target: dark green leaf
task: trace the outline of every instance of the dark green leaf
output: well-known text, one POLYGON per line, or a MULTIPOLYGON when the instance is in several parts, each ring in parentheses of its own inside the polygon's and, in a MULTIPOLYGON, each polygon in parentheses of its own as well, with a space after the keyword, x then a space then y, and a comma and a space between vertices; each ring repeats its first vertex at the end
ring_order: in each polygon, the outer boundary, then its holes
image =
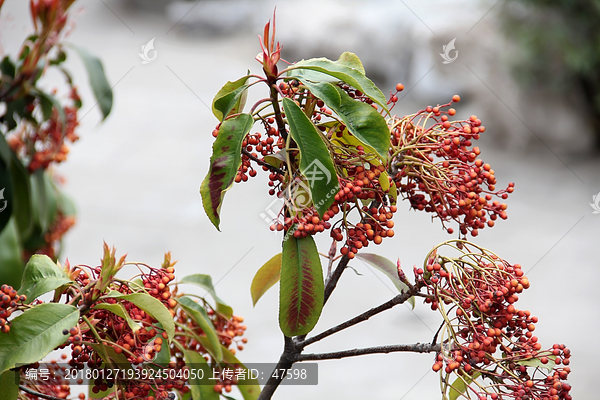
POLYGON ((23 251, 19 239, 15 221, 13 217, 9 222, 7 226, 0 233, 0 283, 6 283, 16 289, 20 288, 21 278, 23 271, 22 253, 23 251))
POLYGON ((363 144, 369 146, 375 150, 384 161, 388 159, 388 152, 390 144, 390 134, 385 119, 371 106, 367 104, 353 99, 342 89, 330 83, 324 82, 314 83, 310 81, 301 82, 310 90, 312 94, 325 102, 340 118, 344 123, 350 132, 363 144))
POLYGON ((179 283, 186 283, 193 284, 197 286, 206 290, 211 296, 215 300, 217 307, 217 312, 223 315, 228 318, 233 315, 233 309, 217 296, 216 292, 212 283, 212 279, 209 275, 199 274, 195 274, 193 275, 189 275, 183 278, 179 283))
POLYGON ((14 153, 12 153, 11 168, 11 175, 13 186, 14 214, 20 237, 24 238, 29 236, 32 228, 31 195, 29 174, 21 162, 14 153))
POLYGON ((238 170, 241 164, 241 158, 242 142, 251 129, 254 123, 253 117, 249 114, 240 114, 221 123, 216 141, 214 142, 209 171, 201 185, 200 190, 204 208, 207 215, 215 227, 219 230, 220 219, 219 215, 225 193, 232 185, 238 170))
POLYGON ((8 370, 0 375, 0 393, 2 393, 2 398, 6 400, 17 400, 19 391, 19 387, 17 383, 19 378, 18 376, 19 372, 18 371, 8 370))
POLYGON ((251 284, 251 294, 253 302, 254 306, 265 292, 276 283, 279 282, 282 262, 282 254, 279 253, 266 262, 258 271, 254 277, 251 284))
POLYGON ((311 331, 316 324, 322 311, 324 295, 324 287, 321 264, 317 248, 312 236, 297 239, 292 236, 283 243, 282 263, 280 285, 280 299, 279 322, 282 332, 289 337, 306 334, 311 331))
POLYGON ((222 352, 220 346, 220 342, 216 332, 215 332, 214 327, 203 307, 198 304, 188 297, 183 296, 177 300, 183 310, 193 319, 202 330, 208 339, 210 346, 205 348, 218 363, 222 360, 222 352))
POLYGON ((195 369, 200 369, 204 371, 202 379, 198 379, 199 372, 196 375, 196 379, 190 378, 189 382, 193 400, 219 400, 219 394, 214 389, 214 384, 211 384, 212 370, 205 359, 199 354, 193 351, 188 350, 184 350, 185 361, 187 365, 193 365, 195 369))
POLYGON ((109 114, 112 107, 113 97, 112 90, 107 80, 101 61, 97 57, 92 55, 86 50, 76 46, 72 46, 76 51, 82 60, 87 71, 90 85, 102 113, 104 120, 109 114))
POLYGON ((366 77, 359 59, 353 53, 352 55, 344 53, 336 62, 323 58, 316 58, 307 60, 303 60, 294 64, 288 68, 288 76, 302 80, 308 78, 315 82, 332 81, 341 81, 361 91, 362 92, 389 113, 386 103, 386 99, 381 91, 370 79, 366 77), (335 78, 335 80, 312 73, 306 74, 303 77, 303 72, 297 73, 298 69, 307 69, 325 74, 335 78))
MULTIPOLYGON (((385 274, 392 282, 396 287, 400 293, 402 293, 408 290, 408 286, 399 279, 398 274, 397 266, 393 262, 386 258, 382 256, 376 254, 366 253, 358 253, 356 257, 374 267, 385 274)), ((413 310, 415 306, 415 300, 413 296, 407 300, 412 306, 413 310)))
POLYGON ((67 337, 62 333, 64 329, 69 329, 77 325, 79 318, 79 312, 76 307, 70 305, 50 303, 38 305, 26 311, 11 321, 11 329, 9 333, 0 335, 0 373, 15 367, 17 363, 24 364, 32 363, 40 360, 55 348, 66 342, 67 337))
POLYGON ((12 151, 8 145, 5 138, 3 134, 0 133, 0 163, 5 163, 3 164, 7 166, 10 164, 12 156, 12 151))
POLYGON ((169 340, 173 339, 175 328, 173 318, 165 305, 155 298, 145 293, 134 293, 126 295, 113 291, 101 298, 117 298, 129 301, 157 320, 164 328, 167 333, 169 340))
POLYGON ((242 112, 247 98, 247 89, 249 85, 245 83, 248 81, 248 75, 233 82, 229 81, 223 86, 215 96, 213 100, 212 107, 213 114, 222 122, 229 115, 242 112))
POLYGON ((31 302, 41 295, 57 288, 71 281, 67 274, 52 261, 47 255, 36 255, 32 256, 26 265, 24 271, 19 294, 27 296, 27 303, 31 302))
MULTIPOLYGON (((316 127, 293 100, 283 98, 283 105, 290 128, 290 134, 300 149, 300 171, 308 182, 313 205, 321 217, 333 203, 335 195, 339 189, 339 183, 330 152, 316 127)), ((290 194, 291 200, 295 203, 294 194, 290 194)), ((307 202, 301 202, 303 207, 307 202)))
POLYGON ((0 72, 4 75, 12 79, 13 78, 15 77, 15 71, 16 71, 14 63, 12 62, 8 56, 5 56, 0 64, 0 72))

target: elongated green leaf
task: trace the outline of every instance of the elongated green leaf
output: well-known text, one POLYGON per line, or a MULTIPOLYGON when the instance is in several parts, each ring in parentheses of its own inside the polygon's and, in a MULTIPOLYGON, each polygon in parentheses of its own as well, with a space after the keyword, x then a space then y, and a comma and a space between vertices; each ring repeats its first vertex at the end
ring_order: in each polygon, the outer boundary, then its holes
POLYGON ((29 175, 24 166, 14 153, 11 152, 11 174, 13 186, 14 209, 14 213, 18 230, 21 238, 27 237, 30 234, 32 226, 31 199, 30 180, 29 175))
POLYGON ((342 89, 330 83, 324 82, 318 82, 316 83, 306 80, 302 82, 314 95, 322 100, 337 114, 347 127, 350 132, 363 144, 372 147, 384 161, 388 159, 388 152, 390 144, 390 136, 386 121, 374 108, 367 104, 353 99, 342 89))
MULTIPOLYGON (((335 195, 339 189, 339 184, 331 155, 320 134, 316 127, 304 113, 300 107, 292 100, 284 97, 283 105, 290 128, 290 133, 300 150, 300 171, 309 183, 310 191, 313 205, 321 217, 333 203, 335 195)), ((302 205, 307 204, 302 201, 302 205)))
POLYGON ((212 279, 209 275, 199 274, 192 274, 194 275, 189 275, 183 278, 179 283, 186 283, 193 284, 197 286, 206 290, 212 296, 216 303, 217 307, 217 312, 223 315, 228 318, 233 315, 233 309, 217 296, 216 292, 212 283, 212 279))
POLYGON ((178 299, 178 302, 183 309, 198 325, 202 330, 208 339, 210 344, 210 346, 206 348, 213 358, 219 363, 222 359, 222 352, 220 346, 220 342, 213 325, 203 307, 202 307, 187 296, 183 296, 178 299))
POLYGON ((88 74, 89 82, 98 105, 99 106, 104 119, 108 116, 112 108, 113 98, 112 90, 106 78, 103 66, 99 58, 91 54, 86 50, 76 46, 72 46, 75 50, 82 60, 88 74))
MULTIPOLYGON (((366 253, 358 253, 356 257, 374 267, 385 274, 392 282, 396 287, 401 294, 409 289, 407 285, 401 281, 398 277, 398 273, 397 266, 393 262, 386 258, 382 256, 376 254, 366 253)), ((415 300, 413 296, 407 300, 412 306, 413 310, 415 306, 415 300)))
POLYGON ((200 373, 196 373, 196 379, 190 377, 189 382, 193 400, 218 400, 220 396, 214 389, 214 384, 211 384, 212 370, 205 359, 199 354, 193 351, 188 350, 184 350, 185 361, 187 365, 193 365, 193 369, 204 371, 202 378, 199 377, 200 373))
POLYGON ((467 375, 463 377, 458 377, 451 385, 449 393, 449 400, 456 400, 460 396, 466 392, 468 386, 476 379, 481 375, 478 371, 471 376, 467 375))
POLYGON ((17 400, 19 390, 18 381, 18 371, 14 371, 8 370, 0 375, 0 393, 2 393, 2 398, 8 400, 17 400))
MULTIPOLYGON (((85 345, 94 349, 97 354, 98 353, 108 368, 117 368, 126 370, 125 374, 129 373, 128 371, 133 368, 123 353, 117 353, 112 346, 101 344, 95 344, 91 343, 85 345)), ((88 397, 91 399, 103 399, 111 394, 115 393, 119 386, 115 385, 111 388, 109 388, 105 391, 101 391, 97 393, 93 393, 93 385, 89 385, 88 397)))
POLYGON ((17 289, 20 287, 23 270, 22 253, 22 248, 20 244, 16 226, 15 219, 12 217, 7 226, 0 233, 0 282, 8 284, 17 289))
POLYGON ((321 81, 332 81, 314 74, 305 74, 303 78, 302 73, 298 74, 296 70, 301 69, 306 69, 319 72, 336 78, 336 81, 342 81, 362 92, 389 113, 386 103, 385 97, 381 91, 370 79, 366 77, 360 61, 357 56, 344 53, 336 62, 323 58, 316 58, 307 60, 303 60, 293 65, 288 68, 288 75, 299 79, 308 78, 316 82, 321 81))
MULTIPOLYGON (((257 378, 253 379, 245 379, 245 384, 239 385, 237 386, 244 399, 245 400, 256 400, 258 397, 261 391, 260 385, 257 378)), ((239 369, 240 368, 244 369, 246 375, 249 376, 248 369, 245 365, 241 362, 227 349, 223 346, 223 361, 229 365, 239 365, 239 369)))
POLYGON ((240 114, 221 123, 218 136, 213 145, 213 152, 210 161, 210 167, 207 175, 201 185, 200 190, 204 208, 207 215, 215 227, 219 230, 220 218, 219 214, 225 192, 232 186, 234 179, 241 164, 241 155, 242 143, 252 127, 254 122, 253 117, 248 114, 240 114))
POLYGON ((324 288, 321 263, 319 257, 318 251, 312 236, 297 239, 292 236, 284 242, 283 246, 280 291, 280 299, 279 322, 282 332, 289 337, 306 334, 311 331, 316 324, 322 311, 324 295, 324 288))
POLYGON ((113 304, 105 303, 99 303, 92 308, 97 309, 103 309, 109 311, 125 320, 133 332, 137 332, 141 327, 141 325, 133 320, 129 314, 125 309, 120 303, 113 304))
POLYGON ((241 112, 245 104, 247 96, 247 89, 249 85, 245 83, 248 81, 248 76, 245 76, 233 82, 229 81, 218 91, 213 100, 212 107, 213 114, 221 121, 222 121, 228 116, 232 114, 241 112))
POLYGON ((26 364, 38 361, 58 346, 66 342, 67 336, 63 335, 62 331, 76 326, 79 318, 79 312, 76 307, 70 305, 50 303, 38 305, 26 311, 12 320, 10 333, 0 335, 0 373, 15 367, 17 363, 26 364))
POLYGON ((163 327, 167 333, 169 340, 173 339, 175 328, 173 319, 166 306, 161 302, 155 298, 145 293, 134 293, 126 295, 113 291, 102 297, 105 298, 117 298, 129 301, 156 319, 163 327))
POLYGON ((251 293, 254 306, 265 292, 276 283, 279 282, 282 262, 282 253, 279 253, 266 262, 258 271, 254 277, 251 284, 251 293))
POLYGON ((33 255, 27 263, 23 274, 19 295, 27 295, 27 303, 31 302, 41 295, 57 288, 71 281, 67 274, 59 267, 46 255, 33 255))

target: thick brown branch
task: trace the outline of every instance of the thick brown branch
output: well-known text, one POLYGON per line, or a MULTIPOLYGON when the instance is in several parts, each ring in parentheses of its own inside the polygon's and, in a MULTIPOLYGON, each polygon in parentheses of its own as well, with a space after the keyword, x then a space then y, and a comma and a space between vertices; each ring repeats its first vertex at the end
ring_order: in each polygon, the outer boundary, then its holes
POLYGON ((297 355, 298 350, 296 349, 292 339, 284 336, 285 343, 283 352, 281 355, 277 365, 275 368, 276 371, 284 370, 283 373, 272 374, 263 388, 257 400, 266 400, 271 398, 285 376, 287 371, 291 368, 294 362, 293 360, 297 355))
POLYGON ((285 140, 287 140, 287 133, 278 100, 278 95, 279 93, 276 86, 276 83, 271 83, 271 95, 273 108, 274 110, 275 118, 280 136, 285 140))
POLYGON ((296 362, 335 359, 371 354, 385 354, 395 352, 411 352, 424 353, 437 352, 441 350, 441 344, 421 343, 417 343, 415 344, 409 344, 391 345, 341 351, 337 352, 308 354, 298 354, 295 359, 296 362))
POLYGON ((350 259, 349 259, 347 255, 343 255, 341 259, 333 273, 326 283, 324 291, 324 304, 326 303, 331 294, 335 288, 342 274, 347 266, 350 259))
POLYGON ((301 349, 308 345, 321 340, 335 333, 367 320, 373 316, 405 302, 411 297, 415 296, 420 290, 421 286, 417 285, 412 287, 411 289, 398 295, 386 302, 363 313, 355 317, 329 329, 317 335, 296 344, 301 349))

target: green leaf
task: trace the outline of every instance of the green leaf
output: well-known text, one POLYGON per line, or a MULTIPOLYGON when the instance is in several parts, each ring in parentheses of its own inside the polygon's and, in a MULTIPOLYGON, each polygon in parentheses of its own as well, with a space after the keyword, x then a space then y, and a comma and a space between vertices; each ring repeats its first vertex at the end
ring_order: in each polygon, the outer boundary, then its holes
POLYGON ((449 400, 456 400, 460 396, 466 392, 468 386, 476 379, 482 374, 476 371, 472 376, 466 375, 463 377, 458 377, 451 385, 449 393, 449 400))
POLYGON ((17 400, 18 395, 19 391, 18 379, 18 371, 7 370, 0 375, 0 391, 4 400, 17 400))
POLYGON ((40 90, 36 90, 32 90, 32 91, 40 101, 40 104, 42 111, 43 120, 45 121, 51 118, 53 109, 57 111, 63 134, 64 134, 66 127, 66 115, 64 109, 55 97, 40 90))
POLYGON ((46 255, 37 255, 32 256, 26 264, 22 279, 21 286, 18 293, 27 296, 27 303, 30 303, 43 294, 53 290, 71 281, 68 275, 59 267, 46 255))
POLYGON ((73 48, 82 60, 88 74, 89 83, 102 113, 104 119, 108 116, 112 108, 113 98, 112 90, 107 80, 101 61, 86 50, 77 46, 72 45, 73 48))
POLYGON ((194 275, 189 275, 183 278, 179 283, 186 283, 193 284, 197 286, 206 290, 211 296, 215 300, 217 307, 217 312, 223 315, 227 318, 230 318, 233 314, 233 309, 229 306, 217 296, 216 292, 212 283, 212 279, 209 275, 199 274, 192 274, 194 275))
MULTIPOLYGON (((399 279, 398 274, 397 266, 393 262, 386 258, 382 256, 376 254, 366 253, 358 253, 356 257, 374 267, 385 274, 392 282, 396 287, 400 293, 406 292, 409 289, 408 286, 399 279)), ((407 300, 412 306, 413 310, 415 306, 415 300, 413 296, 407 300)))
POLYGON ((172 340, 174 335, 175 329, 173 318, 165 305, 157 299, 145 293, 134 293, 126 295, 113 291, 101 298, 117 298, 129 301, 156 319, 164 328, 170 340, 172 340))
POLYGON ((137 332, 142 326, 134 321, 129 314, 125 309, 120 303, 113 304, 105 303, 99 303, 92 308, 97 309, 103 309, 108 311, 120 317, 125 320, 133 332, 137 332))
POLYGON ((30 179, 29 174, 21 162, 14 153, 12 153, 11 166, 11 175, 13 186, 14 212, 16 223, 21 238, 27 237, 31 234, 32 225, 31 198, 30 179))
POLYGON ((6 140, 3 134, 0 134, 0 164, 2 163, 6 166, 10 165, 12 154, 13 153, 6 140))
POLYGON ((390 144, 390 135, 386 120, 371 106, 358 100, 353 99, 343 90, 335 85, 325 82, 320 82, 314 83, 305 79, 302 83, 310 90, 313 95, 322 100, 337 114, 344 123, 350 132, 363 144, 373 148, 384 161, 388 159, 388 152, 390 144))
POLYGON ((282 261, 282 253, 279 253, 266 262, 258 271, 254 277, 251 284, 251 294, 254 306, 257 302, 267 290, 279 281, 280 277, 282 261))
POLYGON ((2 75, 5 75, 11 78, 14 78, 15 76, 16 69, 14 64, 10 59, 8 56, 5 56, 0 63, 0 71, 2 75))
POLYGON ((289 337, 306 334, 314 328, 320 316, 322 310, 324 297, 324 287, 321 264, 316 246, 312 236, 297 239, 292 236, 284 242, 283 246, 280 291, 280 299, 279 322, 282 332, 289 337))
MULTIPOLYGON (((257 378, 253 379, 245 379, 244 384, 237 386, 244 399, 245 400, 256 400, 258 397, 261 391, 260 385, 257 378)), ((246 372, 247 377, 248 375, 248 368, 233 355, 227 348, 223 347, 223 361, 229 365, 239 365, 239 368, 243 368, 246 372)))
MULTIPOLYGON (((10 164, 5 162, 0 158, 0 228, 0 232, 7 226, 13 212, 13 207, 14 201, 12 181, 10 168, 10 164)), ((9 163, 10 161, 10 153, 13 152, 9 150, 9 163)), ((1 132, 0 136, 3 136, 1 132)))
POLYGON ((0 334, 0 373, 15 367, 17 363, 26 364, 38 361, 58 346, 66 342, 67 336, 63 335, 62 331, 76 326, 79 319, 79 312, 77 308, 70 305, 50 303, 38 305, 26 311, 11 321, 11 328, 9 334, 0 334))
POLYGON ((95 351, 102 359, 107 365, 111 365, 123 367, 129 369, 131 366, 125 354, 116 352, 113 346, 109 345, 92 343, 86 343, 86 345, 94 349, 95 351))
POLYGON ((222 121, 231 114, 239 113, 243 110, 247 96, 247 89, 249 85, 245 83, 248 81, 249 76, 245 76, 233 82, 229 81, 218 91, 213 100, 212 107, 213 114, 221 121, 222 121))
POLYGON ((303 60, 287 68, 289 76, 295 78, 302 80, 307 78, 316 82, 330 81, 341 81, 359 90, 384 109, 388 114, 387 102, 385 97, 381 91, 370 79, 365 76, 364 69, 360 61, 356 55, 344 53, 338 60, 334 62, 325 58, 315 58, 307 60, 303 60), (311 73, 307 74, 302 72, 298 73, 298 69, 306 69, 322 73, 330 76, 336 78, 335 80, 328 79, 321 75, 311 73))
POLYGON ((201 185, 200 190, 204 208, 207 215, 215 227, 219 230, 220 218, 219 213, 225 193, 232 185, 238 170, 241 164, 241 157, 242 143, 254 124, 253 117, 249 114, 240 114, 221 123, 217 138, 213 145, 213 152, 210 161, 210 167, 207 175, 201 185))
POLYGON ((522 365, 537 368, 543 368, 549 370, 547 371, 551 371, 554 369, 555 365, 555 358, 557 357, 552 355, 547 357, 549 361, 545 364, 543 364, 539 358, 535 357, 527 360, 522 360, 514 362, 519 365, 522 365))
POLYGON ((222 360, 222 352, 220 346, 220 342, 211 320, 209 318, 204 308, 187 296, 183 296, 177 300, 182 309, 193 319, 202 330, 208 339, 210 346, 205 348, 218 363, 222 360))
POLYGON ((219 400, 219 394, 213 390, 214 384, 211 384, 212 370, 205 359, 199 354, 193 351, 187 350, 183 350, 185 361, 187 365, 193 365, 193 369, 201 369, 204 373, 202 379, 199 379, 197 375, 195 380, 190 376, 189 382, 193 400, 219 400))
POLYGON ((16 226, 15 220, 13 217, 4 229, 0 233, 0 283, 5 283, 16 289, 20 287, 23 270, 22 253, 23 251, 20 243, 16 226))
POLYGON ((319 132, 315 126, 296 103, 292 100, 287 98, 283 98, 283 105, 290 128, 290 133, 300 150, 300 170, 303 176, 308 180, 313 204, 315 208, 321 217, 333 203, 335 194, 339 191, 339 183, 331 155, 319 132))

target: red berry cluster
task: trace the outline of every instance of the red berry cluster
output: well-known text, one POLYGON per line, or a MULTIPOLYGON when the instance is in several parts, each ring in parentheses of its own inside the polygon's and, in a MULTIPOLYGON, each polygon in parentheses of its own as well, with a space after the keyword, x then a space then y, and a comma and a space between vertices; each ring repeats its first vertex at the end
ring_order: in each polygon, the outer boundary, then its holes
MULTIPOLYGON (((480 229, 494 226, 496 218, 507 219, 506 204, 493 200, 494 196, 505 199, 513 192, 514 184, 510 183, 505 190, 496 191, 497 182, 493 169, 477 157, 481 153, 478 147, 471 148, 472 144, 486 129, 475 115, 466 120, 450 121, 448 116, 454 116, 456 112, 453 108, 447 110, 443 109, 460 100, 459 96, 454 96, 452 102, 434 107, 429 106, 415 114, 400 119, 396 118, 391 120, 392 168, 395 172, 393 179, 402 195, 409 200, 414 209, 431 212, 443 222, 454 220, 459 224, 460 234, 464 236, 470 231, 472 236, 477 236, 480 229)), ((453 228, 446 228, 449 233, 454 233, 453 228)))
MULTIPOLYGON (((518 300, 518 295, 530 285, 519 264, 512 265, 484 249, 459 241, 444 244, 462 252, 461 257, 438 256, 437 249, 432 252, 424 268, 414 269, 418 281, 426 287, 428 296, 425 301, 430 304, 433 310, 439 310, 445 317, 445 330, 442 331, 450 341, 437 356, 433 368, 434 372, 442 370, 447 374, 454 373, 460 376, 480 376, 497 382, 502 381, 503 385, 489 385, 490 398, 499 398, 497 393, 509 393, 517 399, 544 398, 543 394, 553 389, 546 384, 552 380, 548 380, 549 375, 543 372, 546 366, 560 381, 566 379, 570 370, 557 366, 569 364, 570 351, 562 345, 545 352, 533 333, 538 319, 527 310, 518 310, 514 305, 518 300), (537 364, 532 374, 528 367, 537 364), (498 350, 502 352, 502 356, 497 355, 498 350)), ((568 383, 559 382, 563 394, 556 399, 570 399, 568 383)), ((478 386, 470 389, 482 398, 487 398, 478 386)))
POLYGON ((9 333, 10 329, 10 323, 8 319, 12 314, 13 312, 17 310, 18 303, 24 303, 28 298, 24 295, 18 295, 17 291, 11 286, 4 284, 0 288, 0 332, 5 333, 9 333))

